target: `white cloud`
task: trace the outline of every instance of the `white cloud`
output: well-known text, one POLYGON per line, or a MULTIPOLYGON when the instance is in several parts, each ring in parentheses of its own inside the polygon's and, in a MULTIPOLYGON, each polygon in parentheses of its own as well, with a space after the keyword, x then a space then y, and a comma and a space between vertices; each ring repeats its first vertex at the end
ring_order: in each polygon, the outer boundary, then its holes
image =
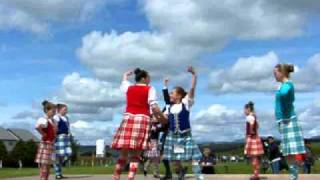
POLYGON ((100 139, 105 139, 106 143, 110 143, 112 139, 113 132, 115 128, 113 124, 109 122, 98 121, 88 122, 80 120, 77 121, 71 124, 71 130, 76 139, 80 141, 82 145, 87 144, 91 145, 95 144, 95 140, 100 139))
POLYGON ((274 52, 270 52, 266 54, 261 56, 253 56, 246 58, 240 58, 229 68, 222 69, 216 70, 211 73, 209 77, 209 86, 213 91, 217 93, 240 92, 265 91, 271 91, 276 89, 276 84, 273 78, 273 69, 275 65, 279 63, 279 58, 274 52))
MULTIPOLYGON (((278 85, 275 81, 273 75, 273 70, 276 64, 281 63, 285 63, 285 61, 280 60, 278 56, 273 52, 268 53, 260 56, 253 56, 244 58, 240 58, 229 68, 214 70, 209 76, 209 88, 215 93, 232 93, 255 92, 270 92, 276 90, 278 85)), ((313 78, 320 75, 320 55, 316 54, 305 62, 305 64, 300 67, 296 66, 296 73, 293 73, 292 78, 296 85, 296 90, 301 91, 309 91, 316 90, 320 83, 318 79, 313 78)))
MULTIPOLYGON (((306 13, 297 6, 289 6, 286 11, 287 4, 273 2, 273 4, 266 0, 258 1, 249 0, 237 1, 224 1, 224 2, 208 0, 203 1, 159 0, 141 0, 140 2, 142 9, 150 23, 151 27, 151 31, 131 32, 130 31, 119 34, 115 31, 107 33, 93 31, 83 37, 82 46, 78 49, 77 53, 81 61, 86 65, 101 79, 115 80, 115 77, 121 77, 121 73, 126 70, 139 66, 143 67, 153 73, 152 75, 157 78, 164 74, 173 76, 177 76, 181 75, 180 67, 198 63, 199 56, 208 52, 215 52, 221 49, 232 39, 253 40, 261 40, 280 38, 288 38, 297 36, 301 34, 305 23, 305 18, 311 14, 306 13)), ((308 1, 303 7, 310 7, 315 8, 314 4, 308 1)))
POLYGON ((90 18, 95 12, 98 8, 107 3, 103 0, 93 0, 89 1, 83 0, 70 0, 66 1, 62 0, 48 0, 44 1, 30 0, 7 0, 1 2, 0 7, 0 11, 2 12, 0 16, 0 30, 15 29, 30 32, 37 34, 43 34, 49 32, 50 25, 54 22, 60 23, 63 22, 79 22, 84 21, 90 18))
POLYGON ((170 36, 166 34, 162 34, 146 32, 126 32, 122 34, 119 34, 115 31, 107 33, 98 32, 94 31, 84 37, 82 41, 82 47, 78 49, 77 53, 81 60, 81 62, 90 67, 97 76, 102 79, 106 79, 109 81, 119 81, 122 73, 128 70, 137 67, 145 68, 150 71, 152 76, 159 77, 163 76, 163 74, 171 73, 176 73, 182 70, 177 68, 177 66, 185 65, 180 68, 185 68, 188 64, 192 62, 196 50, 185 47, 175 47, 170 36))
POLYGON ((64 102, 70 106, 70 112, 72 116, 75 120, 80 119, 91 121, 108 121, 112 120, 114 113, 116 113, 118 108, 122 106, 124 101, 124 95, 120 92, 119 87, 115 87, 107 82, 96 79, 88 78, 81 77, 78 73, 73 73, 66 76, 62 83, 62 87, 56 98, 53 98, 55 102, 64 102))

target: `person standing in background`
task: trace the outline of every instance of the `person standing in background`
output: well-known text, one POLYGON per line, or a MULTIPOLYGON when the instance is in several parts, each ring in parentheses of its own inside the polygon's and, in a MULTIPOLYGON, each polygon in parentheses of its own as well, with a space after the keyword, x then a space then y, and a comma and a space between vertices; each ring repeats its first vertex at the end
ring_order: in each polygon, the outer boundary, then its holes
POLYGON ((280 168, 281 156, 278 144, 275 142, 274 138, 270 136, 269 138, 268 136, 268 156, 271 166, 273 174, 279 174, 280 172, 280 168))
POLYGON ((314 155, 313 155, 311 142, 310 142, 306 140, 305 142, 306 150, 306 155, 304 163, 304 173, 307 174, 311 174, 311 170, 315 160, 314 159, 314 155))
POLYGON ((264 150, 261 139, 258 132, 259 125, 257 119, 255 112, 254 103, 250 102, 246 104, 244 108, 244 112, 246 116, 246 143, 244 153, 246 156, 250 158, 252 163, 254 175, 249 179, 252 180, 259 180, 260 164, 261 164, 260 159, 263 154, 264 154, 264 150))
POLYGON ((289 64, 277 64, 274 69, 274 74, 276 81, 281 83, 280 87, 276 93, 275 107, 275 111, 276 121, 278 125, 281 136, 281 149, 283 154, 286 158, 288 162, 289 166, 290 178, 292 180, 298 180, 299 167, 302 166, 304 159, 303 159, 306 152, 305 148, 303 135, 302 130, 298 122, 297 116, 294 108, 295 94, 294 86, 293 82, 289 80, 290 74, 294 72, 294 66, 289 64))

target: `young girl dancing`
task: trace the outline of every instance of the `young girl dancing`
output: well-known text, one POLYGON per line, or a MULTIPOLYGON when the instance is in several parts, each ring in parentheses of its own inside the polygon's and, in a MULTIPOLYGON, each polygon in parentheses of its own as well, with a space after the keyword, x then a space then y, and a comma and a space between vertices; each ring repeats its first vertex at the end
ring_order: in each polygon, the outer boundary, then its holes
POLYGON ((295 96, 294 86, 293 82, 289 80, 290 76, 290 73, 294 72, 294 66, 287 64, 278 64, 274 70, 274 75, 276 80, 281 83, 280 89, 276 92, 275 113, 277 122, 279 126, 279 132, 280 130, 282 144, 281 145, 283 155, 287 158, 289 164, 290 178, 292 180, 297 180, 298 178, 299 168, 297 168, 303 164, 303 155, 306 153, 302 131, 302 130, 298 122, 297 117, 294 106, 295 96))
POLYGON ((54 167, 56 175, 56 179, 62 179, 64 178, 62 174, 62 165, 72 154, 71 144, 70 125, 68 117, 67 118, 68 109, 67 105, 63 104, 57 104, 57 112, 59 113, 54 116, 54 120, 57 126, 57 138, 55 144, 55 150, 56 160, 54 164, 54 167))
POLYGON ((54 122, 53 121, 53 116, 55 115, 56 111, 56 106, 48 101, 44 101, 42 104, 43 106, 43 110, 45 114, 45 116, 41 118, 39 118, 36 124, 36 130, 42 135, 40 143, 38 147, 38 151, 36 157, 35 162, 39 164, 40 170, 40 180, 48 180, 50 172, 50 166, 52 163, 52 158, 54 151, 54 145, 56 134, 56 126, 54 122))
POLYGON ((128 178, 129 180, 133 180, 135 177, 140 159, 140 155, 142 151, 147 149, 148 141, 148 137, 150 130, 150 118, 151 114, 155 117, 160 121, 166 120, 159 108, 157 104, 156 97, 156 92, 154 88, 150 86, 150 77, 147 71, 138 68, 134 71, 136 83, 132 86, 128 80, 129 76, 134 73, 130 71, 124 74, 121 89, 126 95, 126 101, 127 105, 126 110, 124 114, 123 120, 114 137, 112 144, 112 148, 120 150, 120 156, 115 167, 114 172, 114 180, 119 180, 122 168, 126 165, 127 160, 129 154, 130 156, 130 164, 128 178))
POLYGON ((202 157, 202 155, 197 145, 192 138, 190 122, 190 110, 193 104, 193 99, 194 99, 197 77, 195 70, 191 67, 189 67, 188 70, 192 75, 192 84, 189 93, 186 93, 182 87, 175 87, 170 96, 172 104, 165 112, 167 116, 169 124, 169 132, 166 138, 164 148, 164 153, 163 158, 170 161, 174 161, 179 175, 179 180, 183 180, 185 175, 185 170, 182 166, 181 161, 188 161, 192 160, 192 168, 198 179, 200 180, 205 179, 201 173, 201 169, 199 163, 202 157))
POLYGON ((149 146, 147 150, 145 152, 145 156, 147 159, 147 160, 144 166, 144 175, 146 176, 149 169, 152 164, 154 167, 154 173, 153 171, 154 178, 160 178, 160 151, 158 146, 159 135, 162 127, 160 123, 153 117, 152 118, 151 127, 149 139, 149 146))
POLYGON ((246 142, 244 154, 250 158, 251 158, 254 171, 254 176, 249 179, 253 180, 259 180, 260 162, 259 158, 264 154, 264 151, 261 139, 259 136, 258 130, 259 126, 257 120, 254 109, 254 103, 250 102, 244 106, 244 112, 246 116, 246 142))

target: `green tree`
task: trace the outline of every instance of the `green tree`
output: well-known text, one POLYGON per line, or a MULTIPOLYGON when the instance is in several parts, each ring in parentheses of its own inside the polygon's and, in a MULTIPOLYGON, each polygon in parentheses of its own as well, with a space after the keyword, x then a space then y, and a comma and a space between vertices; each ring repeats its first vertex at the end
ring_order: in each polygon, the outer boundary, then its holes
POLYGON ((72 164, 76 162, 78 160, 78 156, 80 147, 80 145, 77 141, 77 140, 74 139, 74 136, 71 136, 71 141, 72 155, 70 159, 72 163, 72 164))
POLYGON ((37 144, 33 141, 32 140, 25 143, 25 151, 26 153, 24 158, 23 159, 24 166, 31 167, 35 167, 38 165, 34 162, 37 151, 37 144))
POLYGON ((3 160, 7 158, 8 153, 3 141, 0 141, 0 160, 3 160))
POLYGON ((14 148, 10 154, 11 158, 10 158, 12 162, 11 163, 18 166, 19 159, 20 160, 21 160, 24 166, 24 162, 26 158, 27 154, 27 150, 24 142, 23 141, 19 141, 14 148))

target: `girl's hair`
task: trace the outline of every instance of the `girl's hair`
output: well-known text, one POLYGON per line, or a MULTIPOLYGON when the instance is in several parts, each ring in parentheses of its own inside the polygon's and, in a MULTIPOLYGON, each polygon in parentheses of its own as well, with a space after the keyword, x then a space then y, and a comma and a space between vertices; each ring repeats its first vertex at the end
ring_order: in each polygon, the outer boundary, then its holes
POLYGON ((140 82, 142 80, 140 79, 147 78, 149 76, 148 72, 139 68, 136 68, 134 72, 135 76, 135 80, 136 82, 140 82))
POLYGON ((288 78, 290 77, 290 73, 293 73, 294 71, 294 65, 290 64, 278 64, 274 67, 276 68, 288 78))
POLYGON ((187 94, 188 93, 184 90, 185 89, 179 86, 178 86, 174 88, 178 94, 182 96, 183 99, 187 94))
POLYGON ((254 104, 252 101, 249 101, 245 106, 246 109, 248 109, 252 112, 254 112, 255 111, 254 104))
POLYGON ((64 108, 68 106, 65 104, 59 104, 61 103, 57 104, 57 108, 59 112, 62 108, 64 108))
POLYGON ((48 111, 56 108, 56 105, 46 100, 45 100, 42 102, 43 110, 46 114, 48 111))

